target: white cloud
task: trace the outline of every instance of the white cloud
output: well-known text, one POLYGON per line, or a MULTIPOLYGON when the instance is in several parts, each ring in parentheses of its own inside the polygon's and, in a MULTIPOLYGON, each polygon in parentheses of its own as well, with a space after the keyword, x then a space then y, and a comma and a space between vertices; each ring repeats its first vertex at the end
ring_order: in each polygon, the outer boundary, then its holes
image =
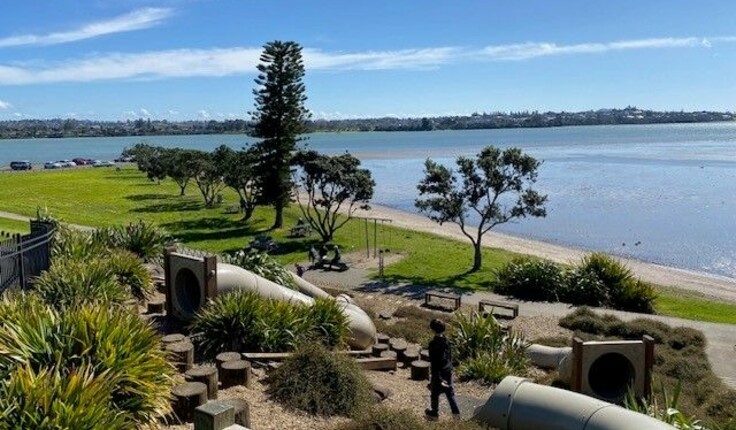
POLYGON ((140 111, 141 116, 145 117, 149 117, 151 116, 150 112, 146 109, 145 108, 141 108, 140 111))
POLYGON ((197 114, 201 119, 209 119, 211 118, 211 114, 206 110, 199 110, 198 109, 197 114))
POLYGON ((12 104, 6 101, 0 100, 0 110, 4 110, 12 108, 12 104))
POLYGON ((0 38, 0 47, 8 47, 32 45, 50 45, 66 43, 93 38, 105 35, 139 30, 149 28, 159 24, 174 13, 170 8, 144 8, 106 20, 94 22, 72 30, 41 35, 32 34, 12 36, 0 38))
MULTIPOLYGON (((105 80, 136 79, 159 79, 183 77, 216 77, 247 74, 254 74, 261 54, 261 47, 232 47, 234 48, 184 49, 127 54, 117 53, 53 63, 36 63, 0 65, 0 85, 22 85, 59 82, 85 82, 105 80)), ((587 43, 564 45, 552 43, 529 43, 498 45, 476 48, 443 47, 389 51, 341 52, 329 52, 313 49, 304 49, 304 60, 308 70, 323 71, 409 69, 435 68, 444 64, 466 61, 516 61, 548 56, 599 54, 615 51, 686 48, 707 48, 716 43, 736 43, 736 35, 709 38, 686 37, 682 38, 662 38, 627 40, 602 43, 587 43)))
POLYGON ((172 116, 180 115, 179 114, 179 112, 175 110, 168 110, 168 114, 172 116))

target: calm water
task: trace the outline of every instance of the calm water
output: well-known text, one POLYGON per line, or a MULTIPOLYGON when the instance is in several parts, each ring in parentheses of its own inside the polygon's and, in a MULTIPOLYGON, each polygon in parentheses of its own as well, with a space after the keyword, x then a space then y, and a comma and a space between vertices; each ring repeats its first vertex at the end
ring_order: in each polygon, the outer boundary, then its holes
MULTIPOLYGON (((450 164, 457 155, 474 155, 483 145, 518 146, 543 161, 537 188, 549 195, 548 217, 498 227, 501 231, 575 247, 605 251, 652 262, 728 276, 736 277, 736 123, 717 124, 583 127, 540 129, 374 133, 315 134, 306 142, 313 148, 324 152, 339 153, 348 150, 362 159, 365 165, 373 171, 377 184, 376 203, 411 211, 416 194, 416 184, 421 177, 424 159, 428 157, 450 164)), ((165 136, 140 138, 47 139, 0 141, 0 164, 5 165, 11 160, 26 159, 37 162, 78 157, 109 159, 118 156, 123 148, 144 140, 155 145, 211 149, 223 143, 238 148, 252 141, 244 136, 165 136)))

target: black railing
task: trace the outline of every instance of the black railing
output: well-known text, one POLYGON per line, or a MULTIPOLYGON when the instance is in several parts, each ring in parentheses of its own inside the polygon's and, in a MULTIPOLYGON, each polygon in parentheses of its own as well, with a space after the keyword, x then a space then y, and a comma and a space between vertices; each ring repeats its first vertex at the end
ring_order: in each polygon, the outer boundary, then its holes
POLYGON ((45 222, 31 221, 31 233, 27 235, 0 233, 0 292, 13 287, 26 288, 32 280, 50 267, 51 251, 51 243, 55 231, 54 224, 45 222))

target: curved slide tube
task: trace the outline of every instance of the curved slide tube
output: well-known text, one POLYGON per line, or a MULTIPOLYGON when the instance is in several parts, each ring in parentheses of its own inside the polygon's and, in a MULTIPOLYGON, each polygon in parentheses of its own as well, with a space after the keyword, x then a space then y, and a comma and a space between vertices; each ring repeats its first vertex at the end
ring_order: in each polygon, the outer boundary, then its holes
POLYGON ((571 359, 572 347, 553 347, 536 344, 531 344, 525 349, 525 354, 534 366, 545 369, 559 370, 559 376, 562 381, 569 382, 571 375, 571 359))
MULTIPOLYGON (((253 291, 261 296, 275 300, 297 302, 312 305, 315 297, 332 298, 329 294, 301 278, 295 277, 297 287, 299 291, 284 287, 237 266, 220 263, 217 266, 217 290, 219 294, 235 290, 242 290, 253 291)), ((371 346, 375 341, 376 329, 370 317, 360 308, 351 302, 348 296, 341 295, 334 299, 341 304, 343 311, 348 318, 348 322, 351 333, 348 343, 352 348, 365 349, 371 346)))
POLYGON ((524 378, 509 376, 502 380, 486 403, 475 410, 474 419, 502 430, 632 430, 636 429, 657 430, 672 430, 676 428, 653 418, 580 394, 552 387, 535 384, 524 378))

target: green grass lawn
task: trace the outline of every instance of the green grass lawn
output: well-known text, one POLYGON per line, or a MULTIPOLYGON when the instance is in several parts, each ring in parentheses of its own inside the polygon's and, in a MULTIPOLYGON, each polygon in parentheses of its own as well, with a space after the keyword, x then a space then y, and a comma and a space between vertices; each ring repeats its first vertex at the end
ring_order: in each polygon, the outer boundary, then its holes
MULTIPOLYGON (((273 220, 273 211, 269 208, 258 208, 248 223, 241 222, 240 215, 226 214, 224 209, 237 204, 237 196, 230 189, 223 192, 224 202, 220 208, 205 208, 195 184, 190 184, 186 196, 179 196, 178 188, 172 181, 163 181, 160 185, 149 181, 137 170, 130 168, 118 171, 113 169, 75 169, 55 171, 39 171, 0 175, 0 210, 34 217, 38 207, 45 208, 66 222, 97 227, 128 223, 140 219, 157 224, 167 229, 188 246, 215 252, 229 252, 243 249, 257 234, 268 234, 281 245, 277 258, 285 264, 306 260, 308 246, 319 244, 316 235, 305 239, 291 239, 287 237, 289 228, 295 224, 300 214, 297 206, 285 210, 285 228, 275 231, 269 230, 273 220)), ((389 248, 392 253, 402 253, 406 257, 386 268, 385 275, 388 280, 440 287, 475 289, 491 289, 494 271, 516 255, 500 249, 484 248, 484 268, 476 273, 466 273, 472 262, 472 248, 469 244, 425 233, 379 225, 379 247, 389 248)), ((656 305, 658 313, 684 318, 708 321, 736 323, 736 305, 691 296, 671 289, 659 288, 660 297, 656 305)), ((364 223, 354 219, 336 234, 335 241, 345 253, 365 251, 366 236, 364 223)), ((0 219, 0 230, 27 231, 26 223, 0 219)), ((372 245, 372 225, 369 230, 372 245)))
POLYGON ((29 223, 5 218, 0 218, 0 232, 13 233, 28 233, 30 230, 29 223))

